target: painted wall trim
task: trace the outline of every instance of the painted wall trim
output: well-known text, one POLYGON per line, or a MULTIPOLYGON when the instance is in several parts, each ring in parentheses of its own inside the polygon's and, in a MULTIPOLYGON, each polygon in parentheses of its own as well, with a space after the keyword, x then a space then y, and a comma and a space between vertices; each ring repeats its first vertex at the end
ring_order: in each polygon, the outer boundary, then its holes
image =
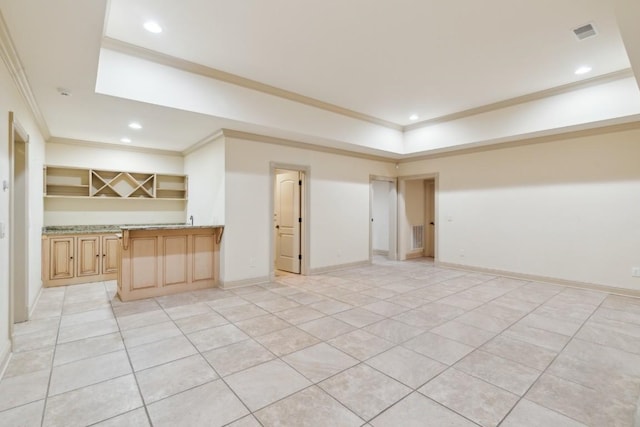
POLYGON ((0 12, 0 56, 5 64, 19 92, 25 101, 33 116, 41 134, 47 141, 51 136, 50 131, 34 95, 16 49, 1 11, 0 12))
POLYGON ((222 129, 224 136, 232 138, 241 139, 257 142, 268 143, 301 149, 328 153, 350 157, 362 158, 369 160, 393 163, 397 161, 393 158, 362 153, 341 149, 302 142, 287 139, 252 133, 228 129, 222 129))
POLYGON ((359 261, 350 263, 340 264, 329 266, 314 268, 311 269, 311 275, 315 275, 322 274, 345 269, 369 266, 372 264, 368 259, 363 261, 359 261))
POLYGON ((179 157, 183 157, 183 153, 179 151, 165 150, 160 149, 117 144, 96 142, 90 141, 78 140, 66 138, 53 137, 46 142, 49 143, 53 143, 101 149, 114 149, 116 150, 154 154, 179 157))
POLYGON ((181 154, 186 157, 187 155, 192 153, 205 146, 210 143, 214 142, 219 139, 225 136, 222 130, 218 130, 213 133, 198 141, 184 150, 183 150, 181 154))
POLYGON ((141 47, 108 37, 103 37, 102 47, 111 50, 143 59, 163 65, 246 88, 289 100, 348 117, 386 127, 392 129, 402 131, 403 127, 398 124, 316 99, 240 76, 210 67, 141 47))
MULTIPOLYGON (((424 154, 393 160, 398 163, 407 163, 424 160, 463 155, 496 150, 511 148, 533 144, 544 143, 569 139, 600 135, 604 134, 631 130, 640 129, 640 115, 635 115, 620 119, 614 119, 604 124, 586 128, 582 125, 572 128, 543 135, 535 136, 528 136, 521 139, 514 137, 507 138, 507 141, 495 141, 484 145, 471 147, 446 149, 435 151, 431 154, 424 154)), ((593 126, 594 122, 588 124, 593 126)))
POLYGON ((403 131, 409 131, 439 123, 456 120, 513 106, 565 93, 584 88, 602 84, 634 76, 633 70, 629 68, 621 70, 579 81, 520 96, 473 108, 438 117, 410 124, 404 127, 403 131))
POLYGON ((485 273, 500 276, 536 282, 540 282, 580 289, 590 290, 625 296, 640 298, 640 290, 612 287, 584 282, 574 281, 564 279, 513 272, 465 265, 453 263, 441 262, 436 261, 436 266, 472 272, 485 273))
POLYGON ((220 281, 220 289, 230 289, 249 286, 261 284, 270 282, 269 276, 261 276, 257 277, 239 280, 233 281, 220 281))

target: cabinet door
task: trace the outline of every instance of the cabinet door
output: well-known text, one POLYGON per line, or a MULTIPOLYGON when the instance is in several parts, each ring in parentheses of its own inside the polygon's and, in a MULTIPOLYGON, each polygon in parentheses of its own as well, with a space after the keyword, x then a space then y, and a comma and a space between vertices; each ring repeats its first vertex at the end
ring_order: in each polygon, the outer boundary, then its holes
POLYGON ((102 236, 102 274, 112 274, 117 273, 118 269, 118 260, 120 244, 119 243, 119 239, 115 236, 102 236))
POLYGON ((100 258, 99 254, 100 236, 81 236, 77 238, 77 277, 97 275, 100 274, 100 258))
POLYGON ((57 237, 49 239, 50 243, 49 248, 50 252, 49 265, 49 277, 51 280, 60 279, 68 279, 74 277, 74 251, 75 237, 57 237))

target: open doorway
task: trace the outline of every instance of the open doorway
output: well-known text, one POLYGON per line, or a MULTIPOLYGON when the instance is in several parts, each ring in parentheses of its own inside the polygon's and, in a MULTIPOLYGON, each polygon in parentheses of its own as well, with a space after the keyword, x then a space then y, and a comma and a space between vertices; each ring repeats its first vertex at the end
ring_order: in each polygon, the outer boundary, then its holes
POLYGON ((14 114, 9 112, 9 159, 10 163, 9 204, 9 245, 10 249, 9 272, 10 319, 9 323, 12 334, 13 323, 28 321, 29 313, 29 300, 28 296, 29 286, 29 271, 28 264, 29 242, 29 192, 28 177, 29 173, 28 164, 28 135, 16 120, 14 114))
POLYGON ((400 214, 399 225, 399 259, 403 260, 423 257, 437 260, 437 175, 401 178, 399 188, 399 210, 400 214))
POLYGON ((308 270, 308 219, 307 210, 308 196, 307 191, 308 168, 276 164, 272 164, 273 189, 272 194, 273 205, 272 212, 273 229, 272 236, 272 277, 281 275, 294 274, 305 274, 308 270))
POLYGON ((395 178, 372 176, 370 178, 370 261, 373 260, 373 256, 381 256, 391 260, 397 259, 397 190, 397 181, 395 178))

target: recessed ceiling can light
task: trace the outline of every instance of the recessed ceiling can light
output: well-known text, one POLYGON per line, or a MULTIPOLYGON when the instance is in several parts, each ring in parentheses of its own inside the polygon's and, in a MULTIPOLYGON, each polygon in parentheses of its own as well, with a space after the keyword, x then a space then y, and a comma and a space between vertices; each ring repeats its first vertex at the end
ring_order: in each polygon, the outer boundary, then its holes
POLYGON ((58 87, 57 89, 58 93, 62 96, 68 97, 72 96, 72 94, 70 90, 62 87, 58 87))
POLYGON ((416 114, 412 114, 409 118, 410 120, 414 121, 418 119, 420 117, 416 114))
POLYGON ((129 128, 138 130, 143 128, 142 127, 141 124, 136 122, 132 122, 128 125, 129 127, 129 128))
POLYGON ((577 68, 574 73, 577 75, 580 75, 588 73, 592 70, 592 68, 588 66, 582 66, 578 68, 577 68))
POLYGON ((162 32, 162 28, 157 22, 153 21, 148 21, 144 23, 143 27, 148 31, 152 33, 157 34, 162 32))
POLYGON ((132 142, 130 138, 124 137, 123 139, 122 137, 120 141, 124 143, 130 143, 132 142))

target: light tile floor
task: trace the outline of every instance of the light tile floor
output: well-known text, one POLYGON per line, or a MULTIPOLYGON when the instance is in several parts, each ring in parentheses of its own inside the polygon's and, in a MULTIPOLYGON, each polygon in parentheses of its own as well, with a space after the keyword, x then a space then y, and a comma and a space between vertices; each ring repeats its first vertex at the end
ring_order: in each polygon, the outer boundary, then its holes
POLYGON ((30 322, 15 325, 14 354, 0 382, 0 426, 216 426, 506 426, 632 426, 640 389, 640 299, 435 267, 430 261, 391 262, 377 257, 373 265, 314 276, 282 275, 273 283, 230 290, 215 289, 126 303, 116 300, 114 282, 44 289, 30 322))

